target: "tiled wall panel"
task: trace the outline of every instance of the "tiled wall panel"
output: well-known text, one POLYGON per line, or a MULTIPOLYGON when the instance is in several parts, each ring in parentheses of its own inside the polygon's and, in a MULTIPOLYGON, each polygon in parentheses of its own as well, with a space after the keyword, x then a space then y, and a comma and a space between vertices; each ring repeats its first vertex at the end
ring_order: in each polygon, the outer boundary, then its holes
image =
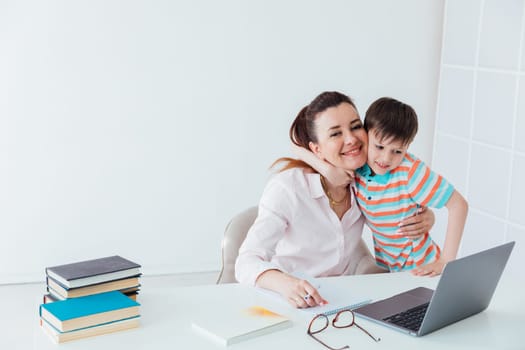
POLYGON ((516 121, 516 125, 514 129, 514 149, 519 152, 525 153, 525 76, 520 76, 519 81, 519 86, 517 106, 516 121))
POLYGON ((444 29, 445 35, 447 39, 443 44, 443 62, 448 64, 471 65, 475 64, 476 54, 476 43, 479 32, 479 19, 481 8, 479 0, 465 0, 463 1, 449 1, 447 4, 448 9, 446 25, 444 29))
POLYGON ((485 0, 481 22, 481 29, 479 55, 479 65, 486 67, 497 68, 514 70, 518 69, 520 46, 521 24, 523 9, 523 0, 485 0))
POLYGON ((511 144, 512 130, 512 124, 514 112, 516 77, 512 75, 493 72, 479 72, 478 74, 475 94, 473 126, 473 139, 476 141, 486 142, 488 144, 509 148, 513 145, 511 144))
POLYGON ((524 194, 525 196, 525 157, 517 155, 514 159, 512 172, 511 177, 511 189, 510 193, 509 214, 509 218, 512 222, 517 223, 525 227, 524 194))
POLYGON ((446 135, 438 135, 435 145, 435 155, 433 161, 433 168, 440 169, 439 173, 445 177, 450 182, 454 185, 456 189, 462 193, 466 193, 467 185, 467 178, 468 170, 467 165, 469 162, 469 144, 462 139, 446 135))
MULTIPOLYGON (((514 239, 517 243, 512 259, 515 269, 509 266, 509 270, 522 271, 521 262, 525 257, 525 249, 520 248, 520 244, 525 244, 525 162, 525 84, 524 23, 525 0, 474 0, 464 1, 450 0, 446 2, 442 58, 434 150, 432 168, 449 178, 469 201, 470 210, 460 252, 462 256, 514 239)), ((446 226, 438 222, 435 230, 444 231, 446 226)), ((445 235, 441 232, 435 232, 440 241, 445 235)), ((438 218, 441 222, 443 214, 438 213, 438 218)))
POLYGON ((508 199, 508 190, 510 178, 509 174, 511 157, 506 151, 481 144, 474 143, 472 146, 470 167, 469 172, 469 185, 466 194, 472 206, 483 211, 500 218, 504 218, 506 214, 508 199))
POLYGON ((469 219, 465 229, 464 236, 462 240, 462 255, 467 255, 483 249, 487 249, 496 245, 503 243, 503 238, 501 232, 505 231, 505 223, 499 219, 482 214, 475 210, 471 210, 469 214, 469 219))
POLYGON ((471 121, 473 97, 474 72, 472 71, 448 67, 442 69, 439 93, 440 93, 439 112, 439 117, 437 121, 439 129, 443 130, 452 135, 469 138, 471 130, 471 121))

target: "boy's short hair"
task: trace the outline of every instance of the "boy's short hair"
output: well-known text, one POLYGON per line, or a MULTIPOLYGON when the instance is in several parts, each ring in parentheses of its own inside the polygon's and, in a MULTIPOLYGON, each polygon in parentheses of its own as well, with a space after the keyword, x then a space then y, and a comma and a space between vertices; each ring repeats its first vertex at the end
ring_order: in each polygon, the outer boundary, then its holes
POLYGON ((401 141, 405 145, 412 142, 418 130, 418 124, 417 115, 415 111, 411 106, 392 98, 384 97, 377 100, 371 104, 366 113, 364 121, 364 126, 367 131, 374 129, 378 138, 381 140, 392 138, 397 141, 401 141))

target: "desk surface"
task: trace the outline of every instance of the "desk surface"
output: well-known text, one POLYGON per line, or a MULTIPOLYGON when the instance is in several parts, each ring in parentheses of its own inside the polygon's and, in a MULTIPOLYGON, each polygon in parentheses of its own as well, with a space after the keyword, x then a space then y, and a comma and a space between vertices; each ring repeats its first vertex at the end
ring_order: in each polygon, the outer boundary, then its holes
MULTIPOLYGON (((192 317, 196 314, 211 311, 215 303, 255 304, 267 306, 290 317, 295 325, 291 328, 248 340, 228 347, 235 349, 323 349, 323 347, 305 334, 311 314, 294 309, 279 301, 257 292, 252 288, 235 284, 186 287, 176 287, 168 285, 164 277, 143 277, 140 296, 142 321, 141 328, 54 345, 38 324, 38 308, 45 288, 43 284, 33 284, 0 286, 0 297, 2 301, 2 310, 0 318, 0 349, 55 349, 59 346, 64 349, 166 349, 219 349, 224 348, 195 333, 191 328, 192 317)), ((420 338, 412 337, 359 318, 359 323, 382 340, 376 344, 354 327, 339 330, 330 328, 321 335, 326 342, 335 347, 350 345, 351 349, 440 349, 525 349, 525 337, 522 333, 525 329, 525 301, 519 281, 504 274, 489 308, 481 313, 420 338)), ((359 295, 368 295, 373 299, 380 299, 417 286, 435 287, 439 278, 424 278, 412 276, 408 273, 350 276, 331 278, 332 282, 341 288, 354 289, 359 295)))

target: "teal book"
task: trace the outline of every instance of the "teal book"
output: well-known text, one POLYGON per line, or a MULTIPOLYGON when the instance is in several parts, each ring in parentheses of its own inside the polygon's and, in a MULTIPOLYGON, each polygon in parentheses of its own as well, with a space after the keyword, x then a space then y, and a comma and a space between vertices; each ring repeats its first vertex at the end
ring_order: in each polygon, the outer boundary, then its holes
POLYGON ((87 327, 103 324, 133 317, 140 315, 139 310, 140 304, 118 291, 113 291, 58 301, 51 303, 40 305, 40 316, 59 331, 64 332, 87 327))

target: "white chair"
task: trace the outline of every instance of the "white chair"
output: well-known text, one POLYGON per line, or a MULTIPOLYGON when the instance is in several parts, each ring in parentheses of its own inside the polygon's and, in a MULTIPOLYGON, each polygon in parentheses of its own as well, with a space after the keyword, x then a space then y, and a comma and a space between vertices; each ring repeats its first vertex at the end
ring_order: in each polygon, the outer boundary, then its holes
POLYGON ((234 216, 230 221, 226 227, 222 243, 222 268, 217 280, 217 284, 228 283, 236 283, 235 274, 235 263, 239 249, 244 240, 249 229, 257 217, 258 209, 255 205, 234 216))
MULTIPOLYGON (((248 231, 257 217, 258 209, 255 205, 234 216, 228 224, 225 230, 222 242, 222 267, 217 280, 216 284, 231 283, 236 283, 235 274, 235 262, 237 258, 239 249, 245 238, 248 231)), ((365 242, 361 239, 353 254, 348 271, 350 275, 359 274, 383 273, 387 271, 377 266, 365 242)))

